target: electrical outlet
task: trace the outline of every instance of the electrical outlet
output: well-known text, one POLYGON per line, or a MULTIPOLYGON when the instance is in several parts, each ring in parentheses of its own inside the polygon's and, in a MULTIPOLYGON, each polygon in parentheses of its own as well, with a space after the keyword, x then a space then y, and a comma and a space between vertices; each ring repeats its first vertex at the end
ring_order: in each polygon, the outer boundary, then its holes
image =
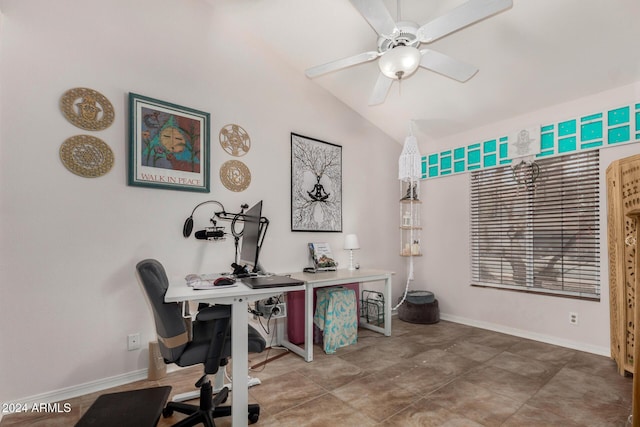
POLYGON ((570 312, 569 315, 569 323, 572 325, 578 325, 578 313, 572 312, 570 312))
POLYGON ((141 344, 140 343, 141 339, 140 338, 140 333, 136 333, 132 334, 129 334, 127 338, 128 338, 128 343, 127 347, 129 351, 135 350, 140 348, 141 344))

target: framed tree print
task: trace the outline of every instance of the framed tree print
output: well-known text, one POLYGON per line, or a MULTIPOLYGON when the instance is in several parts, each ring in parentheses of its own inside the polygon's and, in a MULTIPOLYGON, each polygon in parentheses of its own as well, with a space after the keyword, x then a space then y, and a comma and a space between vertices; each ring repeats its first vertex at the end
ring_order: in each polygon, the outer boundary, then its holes
POLYGON ((210 189, 209 153, 210 141, 210 114, 193 109, 130 93, 129 99, 130 131, 128 185, 208 193, 210 189))
POLYGON ((342 232, 342 146, 336 145, 293 133, 291 135, 291 231, 342 232))

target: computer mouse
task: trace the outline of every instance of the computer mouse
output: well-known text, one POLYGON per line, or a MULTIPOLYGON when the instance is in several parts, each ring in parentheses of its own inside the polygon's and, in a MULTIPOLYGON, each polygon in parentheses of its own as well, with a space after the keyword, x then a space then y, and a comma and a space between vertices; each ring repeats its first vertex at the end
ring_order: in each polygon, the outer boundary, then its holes
POLYGON ((214 281, 214 286, 226 286, 233 285, 235 282, 235 280, 231 278, 225 277, 220 277, 214 281))

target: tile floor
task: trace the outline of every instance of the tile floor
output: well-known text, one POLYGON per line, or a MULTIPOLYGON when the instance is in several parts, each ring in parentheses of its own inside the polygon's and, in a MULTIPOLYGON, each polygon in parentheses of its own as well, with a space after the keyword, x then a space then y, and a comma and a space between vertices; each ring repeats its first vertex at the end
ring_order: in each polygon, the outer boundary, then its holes
MULTIPOLYGON (((294 354, 287 354, 253 370, 252 375, 261 379, 262 384, 250 389, 250 400, 261 404, 261 416, 257 425, 267 427, 332 426, 421 426, 564 426, 626 426, 631 410, 632 378, 619 376, 614 361, 608 358, 445 321, 432 325, 409 324, 393 318, 393 337, 387 337, 361 329, 357 344, 340 350, 334 355, 327 355, 316 345, 314 362, 308 364, 294 354)), ((68 414, 15 414, 3 417, 0 426, 72 426, 101 392, 68 400, 73 410, 68 414)), ((172 385, 172 394, 191 390, 201 372, 199 366, 171 373, 161 381, 141 381, 103 392, 121 391, 160 385, 172 385)), ((278 355, 282 350, 273 349, 267 354, 251 355, 253 365, 278 355)), ((160 421, 159 426, 169 426, 185 416, 177 414, 160 421)), ((219 427, 230 427, 230 419, 215 421, 219 427)))

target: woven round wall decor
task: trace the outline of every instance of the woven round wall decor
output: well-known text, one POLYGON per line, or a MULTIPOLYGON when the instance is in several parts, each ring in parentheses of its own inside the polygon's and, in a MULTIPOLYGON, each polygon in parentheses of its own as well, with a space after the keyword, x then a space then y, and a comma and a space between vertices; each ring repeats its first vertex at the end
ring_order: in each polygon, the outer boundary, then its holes
POLYGON ((87 135, 76 135, 65 140, 60 148, 60 157, 62 162, 68 170, 82 177, 99 177, 109 172, 114 164, 114 156, 110 147, 103 141, 98 138, 87 135))
POLYGON ((113 107, 107 98, 100 93, 91 89, 85 88, 73 88, 64 93, 60 101, 60 107, 67 120, 76 126, 83 129, 95 131, 106 129, 113 123, 115 115, 113 107))
POLYGON ((251 173, 247 166, 242 162, 235 160, 230 160, 223 164, 220 169, 220 178, 224 186, 231 191, 238 192, 244 191, 249 185, 251 181, 251 173))
POLYGON ((250 150, 251 142, 249 135, 242 127, 236 124, 227 124, 219 131, 219 138, 220 144, 225 151, 232 156, 239 157, 243 156, 250 150))

